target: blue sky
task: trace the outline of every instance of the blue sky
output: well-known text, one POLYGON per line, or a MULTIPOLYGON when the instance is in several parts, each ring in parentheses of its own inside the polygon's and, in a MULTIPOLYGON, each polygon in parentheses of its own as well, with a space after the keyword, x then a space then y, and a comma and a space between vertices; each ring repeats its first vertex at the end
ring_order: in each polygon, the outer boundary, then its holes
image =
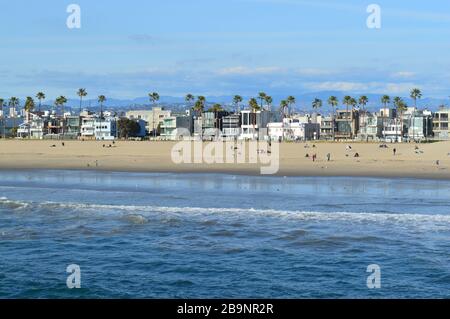
POLYGON ((152 90, 164 95, 182 96, 186 93, 209 95, 254 94, 262 90, 272 94, 298 94, 309 92, 336 90, 357 94, 364 93, 385 93, 393 95, 406 95, 411 87, 421 87, 425 97, 448 97, 450 93, 450 1, 444 0, 419 1, 389 0, 360 1, 356 0, 135 0, 74 0, 70 1, 54 0, 1 0, 2 18, 0 22, 0 97, 33 95, 42 89, 50 97, 62 94, 73 98, 78 87, 86 87, 91 97, 101 94, 116 98, 128 98, 144 96, 152 90), (75 2, 81 6, 82 29, 77 30, 66 28, 66 7, 75 2), (372 3, 380 4, 382 11, 382 28, 378 30, 368 29, 366 7, 372 3))

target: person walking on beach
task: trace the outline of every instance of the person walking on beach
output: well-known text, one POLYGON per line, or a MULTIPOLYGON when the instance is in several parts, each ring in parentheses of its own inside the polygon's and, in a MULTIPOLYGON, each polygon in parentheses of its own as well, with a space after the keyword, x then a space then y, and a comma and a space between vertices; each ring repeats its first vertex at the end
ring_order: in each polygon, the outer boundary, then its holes
POLYGON ((315 162, 317 158, 317 154, 314 154, 312 158, 313 160, 313 162, 315 162))
POLYGON ((393 150, 393 155, 396 156, 396 153, 397 151, 395 147, 393 150))
POLYGON ((329 152, 327 155, 327 160, 329 163, 331 159, 331 155, 329 152))

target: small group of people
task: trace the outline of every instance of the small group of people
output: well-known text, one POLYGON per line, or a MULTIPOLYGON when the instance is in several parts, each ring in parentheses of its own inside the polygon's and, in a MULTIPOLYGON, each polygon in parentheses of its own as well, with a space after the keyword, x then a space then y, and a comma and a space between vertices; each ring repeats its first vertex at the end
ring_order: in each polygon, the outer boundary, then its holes
MULTIPOLYGON (((317 155, 316 153, 311 156, 308 154, 307 153, 305 157, 308 158, 312 158, 312 160, 314 163, 317 159, 317 155)), ((331 153, 328 153, 326 157, 327 157, 327 161, 330 162, 331 160, 331 153)))

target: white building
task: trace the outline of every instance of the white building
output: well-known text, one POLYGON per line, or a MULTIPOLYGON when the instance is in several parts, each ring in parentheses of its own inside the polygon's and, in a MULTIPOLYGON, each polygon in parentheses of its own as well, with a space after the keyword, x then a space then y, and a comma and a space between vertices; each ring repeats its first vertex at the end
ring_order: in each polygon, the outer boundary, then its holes
POLYGON ((94 123, 95 129, 95 139, 98 140, 110 140, 108 141, 115 140, 117 137, 117 123, 116 118, 108 117, 110 118, 99 119, 101 118, 96 118, 94 123))
POLYGON ((93 116, 90 115, 82 117, 81 122, 81 138, 91 140, 96 139, 95 130, 95 124, 97 119, 93 116))
POLYGON ((268 131, 268 135, 269 139, 274 140, 285 140, 296 141, 300 140, 304 141, 309 140, 318 140, 320 137, 320 124, 316 123, 303 123, 296 120, 286 119, 282 122, 276 122, 267 124, 268 131))
POLYGON ((126 112, 126 117, 130 119, 135 119, 144 120, 147 124, 146 128, 150 135, 155 134, 158 130, 163 124, 165 118, 171 117, 172 113, 170 110, 165 110, 160 107, 155 107, 151 110, 138 110, 130 111, 126 112))
POLYGON ((383 125, 383 127, 382 136, 383 136, 385 141, 394 143, 395 142, 402 142, 403 132, 403 126, 400 119, 394 119, 386 121, 383 125))

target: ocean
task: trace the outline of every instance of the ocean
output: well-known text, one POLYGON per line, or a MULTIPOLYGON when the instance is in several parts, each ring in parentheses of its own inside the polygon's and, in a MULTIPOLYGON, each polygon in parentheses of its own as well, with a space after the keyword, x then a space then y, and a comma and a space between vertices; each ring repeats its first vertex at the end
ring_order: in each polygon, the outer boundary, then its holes
POLYGON ((0 171, 0 298, 450 298, 450 181, 404 179, 240 176, 213 174, 164 174, 79 171, 0 171), (68 289, 68 265, 79 265, 80 289, 68 289), (380 285, 370 290, 368 285, 368 265, 377 265, 380 285))

